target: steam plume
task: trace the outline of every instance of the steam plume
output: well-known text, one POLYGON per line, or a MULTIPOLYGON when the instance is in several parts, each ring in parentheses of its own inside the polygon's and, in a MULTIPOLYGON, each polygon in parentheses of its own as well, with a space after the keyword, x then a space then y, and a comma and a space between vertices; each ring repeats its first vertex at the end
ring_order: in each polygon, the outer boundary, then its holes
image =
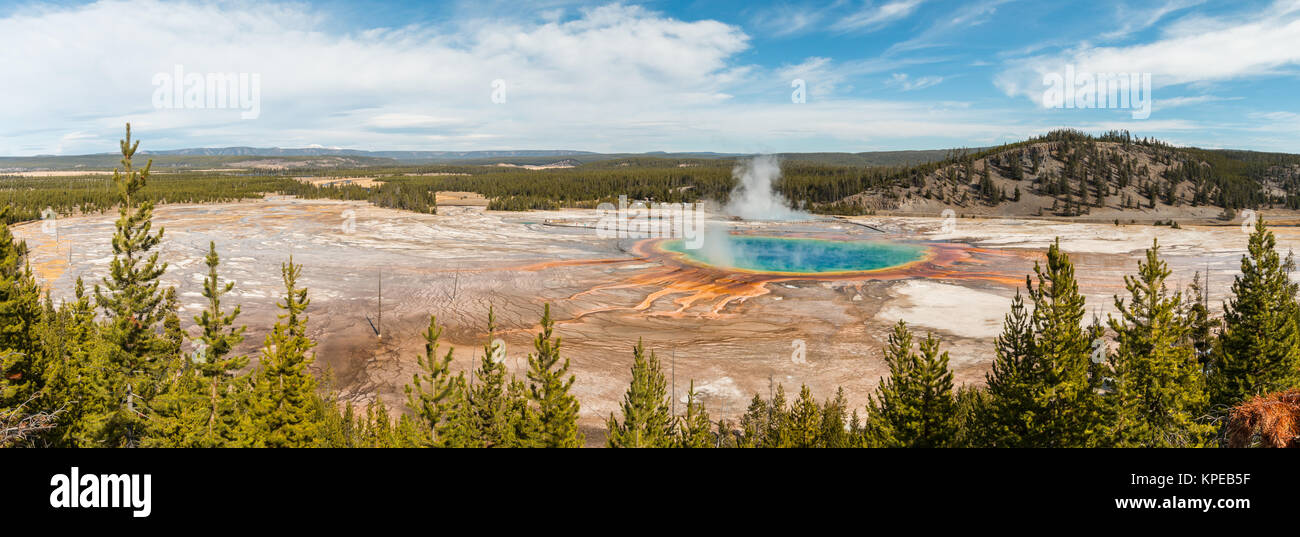
POLYGON ((733 176, 740 181, 730 194, 730 200, 724 208, 726 214, 748 220, 806 220, 812 218, 809 213, 791 208, 784 196, 774 190, 773 184, 782 175, 778 159, 772 155, 758 155, 748 161, 739 162, 733 170, 733 176))

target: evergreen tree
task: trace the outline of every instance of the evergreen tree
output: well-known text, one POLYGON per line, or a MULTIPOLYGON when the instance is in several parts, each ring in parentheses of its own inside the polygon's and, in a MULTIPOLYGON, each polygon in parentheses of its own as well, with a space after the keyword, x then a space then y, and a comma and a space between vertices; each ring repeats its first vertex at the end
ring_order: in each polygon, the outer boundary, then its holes
POLYGON ((440 442, 442 446, 453 448, 480 448, 485 446, 476 428, 474 410, 468 403, 469 388, 463 371, 455 376, 450 409, 448 413, 445 427, 440 433, 440 442))
POLYGON ((990 370, 985 376, 987 399, 986 404, 980 408, 978 419, 978 444, 988 447, 1031 447, 1040 440, 1035 434, 1040 415, 1037 410, 1037 390, 1041 385, 1042 364, 1037 362, 1038 355, 1034 349, 1034 338, 1031 314, 1026 310, 1021 293, 1017 290, 1010 312, 1004 318, 1003 332, 995 339, 995 357, 990 370))
POLYGON ((264 341, 259 364, 253 375, 249 406, 239 443, 255 447, 313 447, 323 443, 325 417, 316 392, 317 380, 308 369, 315 359, 310 349, 316 345, 307 335, 308 289, 296 286, 303 266, 293 264, 292 256, 282 267, 282 278, 286 291, 283 302, 276 304, 284 311, 264 341))
POLYGON ((860 416, 858 410, 854 408, 849 421, 847 434, 848 444, 846 447, 859 448, 864 448, 872 446, 868 430, 860 416))
MULTIPOLYGON (((47 402, 36 400, 45 385, 42 358, 37 345, 38 329, 42 316, 40 292, 25 259, 26 244, 16 241, 7 225, 0 227, 0 413, 15 411, 21 406, 29 412, 42 410, 47 402)), ((0 210, 0 219, 6 219, 10 209, 6 206, 0 210)))
POLYGON ((212 446, 204 442, 206 430, 205 424, 210 414, 203 380, 193 368, 174 369, 160 382, 151 406, 146 437, 141 440, 141 447, 166 447, 170 448, 212 446))
POLYGON ((175 288, 169 287, 163 290, 163 302, 162 309, 164 313, 161 336, 156 342, 156 352, 165 372, 173 373, 181 367, 182 348, 186 335, 181 326, 179 314, 179 304, 175 288))
POLYGON ((637 448, 644 447, 669 447, 673 441, 673 421, 669 406, 666 381, 659 361, 652 350, 647 357, 640 338, 633 351, 632 379, 621 404, 622 423, 618 421, 612 412, 608 420, 608 446, 637 448))
POLYGON ((688 390, 686 415, 678 421, 676 434, 670 445, 680 448, 710 448, 714 446, 715 439, 711 431, 712 425, 707 411, 702 403, 698 401, 697 394, 694 389, 693 379, 688 390))
POLYGON ((1189 329, 1187 336, 1204 371, 1208 364, 1215 339, 1215 334, 1218 322, 1210 317, 1207 298, 1201 273, 1197 272, 1188 288, 1188 292, 1183 306, 1183 316, 1189 329))
POLYGON ((890 335, 885 352, 885 360, 890 370, 890 377, 881 381, 869 403, 868 427, 872 445, 884 447, 946 447, 954 445, 957 439, 958 425, 948 353, 939 353, 939 340, 931 334, 919 344, 919 354, 912 350, 912 335, 903 321, 898 321, 890 335))
POLYGON ((63 411, 56 428, 43 438, 49 445, 59 447, 96 446, 92 417, 106 414, 112 406, 107 384, 104 380, 105 367, 99 359, 104 344, 99 337, 94 308, 82 279, 78 278, 75 284, 73 301, 64 304, 59 312, 60 322, 47 324, 47 333, 41 345, 46 356, 45 382, 50 403, 63 411))
POLYGON ((762 447, 765 443, 765 434, 768 429, 768 423, 769 411, 766 403, 759 395, 755 394, 740 421, 740 436, 737 447, 746 448, 753 448, 762 447))
POLYGON ((438 356, 439 340, 442 329, 436 325, 436 317, 431 315, 424 336, 426 341, 424 356, 417 359, 421 371, 413 375, 412 382, 405 387, 407 398, 407 405, 421 422, 422 426, 431 432, 430 443, 434 446, 444 445, 443 437, 448 431, 448 422, 456 406, 461 387, 457 377, 452 375, 451 370, 454 349, 449 349, 443 357, 438 356))
POLYGON ((988 447, 986 443, 987 437, 983 429, 984 418, 989 402, 989 397, 985 390, 967 385, 962 385, 954 396, 959 430, 953 447, 988 447))
POLYGON ((157 358, 161 376, 155 387, 150 406, 145 437, 140 442, 141 447, 189 447, 202 445, 199 441, 203 433, 205 399, 202 394, 202 383, 190 362, 182 357, 182 347, 185 335, 181 328, 175 289, 168 287, 163 294, 163 307, 164 315, 162 336, 156 340, 157 358))
POLYGON ((846 430, 847 412, 847 403, 844 390, 841 386, 837 390, 836 397, 832 400, 825 401, 821 415, 821 430, 819 442, 822 447, 831 448, 841 448, 849 446, 848 432, 846 430))
POLYGON ((1177 293, 1169 295, 1164 282, 1171 272, 1158 255, 1158 242, 1154 241, 1143 262, 1139 262, 1138 276, 1125 276, 1125 283, 1130 295, 1128 302, 1117 296, 1114 301, 1121 318, 1111 318, 1109 323, 1119 345, 1112 359, 1117 381, 1118 425, 1112 438, 1118 445, 1148 447, 1201 447, 1213 431, 1209 425, 1198 420, 1207 406, 1207 395, 1201 370, 1186 334, 1189 329, 1179 314, 1181 296, 1177 293))
POLYGON ((541 447, 540 420, 537 412, 530 404, 530 393, 528 385, 523 381, 512 377, 507 387, 506 393, 507 431, 508 435, 502 444, 506 447, 521 448, 530 448, 541 447))
POLYGON ((145 433, 151 400, 168 364, 165 356, 160 356, 160 343, 156 328, 166 315, 159 279, 168 266, 159 262, 159 252, 155 251, 164 233, 163 227, 152 235, 153 201, 139 201, 139 192, 146 186, 153 160, 137 171, 131 163, 140 141, 131 142, 130 124, 126 124, 126 138, 120 142, 122 168, 114 170, 114 182, 118 190, 120 206, 112 244, 114 256, 110 266, 110 275, 94 288, 96 301, 106 317, 100 334, 107 344, 103 349, 105 374, 103 378, 114 404, 108 413, 93 418, 101 444, 111 447, 136 447, 145 433))
POLYGON ((1032 320, 1035 336, 1033 350, 1040 372, 1032 389, 1034 399, 1031 410, 1038 418, 1031 431, 1032 445, 1039 447, 1082 447, 1097 440, 1104 420, 1100 401, 1093 391, 1090 354, 1092 340, 1082 327, 1085 303, 1074 276, 1074 268, 1067 255, 1060 250, 1059 239, 1048 248, 1046 267, 1036 263, 1034 269, 1039 284, 1028 291, 1034 306, 1032 320))
POLYGON ((221 308, 221 297, 231 292, 235 282, 219 283, 217 269, 220 262, 214 242, 210 242, 210 248, 205 260, 209 270, 204 282, 202 295, 207 301, 207 308, 193 319, 203 332, 198 339, 201 351, 195 361, 195 368, 206 385, 207 417, 204 424, 203 446, 220 446, 234 440, 241 415, 236 378, 237 371, 248 365, 249 359, 245 356, 229 356, 234 347, 244 340, 245 326, 234 327, 234 323, 241 311, 238 305, 228 313, 221 308))
POLYGON ((473 374, 477 382, 469 389, 468 404, 473 413, 473 429, 484 447, 500 447, 506 443, 509 433, 509 417, 507 412, 508 406, 506 400, 506 368, 504 362, 504 348, 494 340, 496 326, 494 309, 490 307, 488 315, 488 335, 478 369, 473 374))
POLYGON ((771 448, 788 448, 792 442, 791 416, 786 402, 785 393, 783 385, 777 384, 771 399, 763 406, 767 412, 765 421, 766 429, 762 436, 763 440, 762 447, 771 448))
POLYGON ((583 446, 583 435, 578 431, 577 422, 579 410, 578 400, 570 392, 576 377, 568 374, 569 360, 560 355, 560 338, 553 336, 553 322, 550 315, 550 306, 546 304, 541 322, 541 331, 534 340, 535 354, 529 354, 529 399, 536 409, 537 420, 536 443, 539 447, 569 448, 583 446))
POLYGON ((822 425, 822 409, 813 397, 809 388, 803 384, 799 397, 793 404, 790 414, 791 436, 790 447, 801 448, 809 448, 822 447, 820 440, 823 432, 822 425))
POLYGON ((1281 257, 1277 251, 1275 238, 1261 217, 1248 241, 1248 252, 1241 260, 1241 275, 1237 276, 1232 286, 1232 296, 1225 305, 1224 326, 1212 363, 1210 379, 1211 403, 1219 408, 1234 405, 1253 396, 1287 389, 1300 385, 1300 334, 1297 329, 1296 284, 1290 281, 1289 272, 1295 268, 1291 256, 1281 257))

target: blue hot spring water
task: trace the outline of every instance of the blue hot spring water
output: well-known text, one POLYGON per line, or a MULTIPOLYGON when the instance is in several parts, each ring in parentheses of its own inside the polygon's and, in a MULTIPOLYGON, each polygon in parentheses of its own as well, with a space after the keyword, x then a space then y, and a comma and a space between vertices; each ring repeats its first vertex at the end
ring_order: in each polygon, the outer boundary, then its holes
POLYGON ((845 241, 802 238, 732 235, 721 241, 706 241, 704 248, 688 249, 680 238, 668 241, 661 246, 664 250, 679 253, 694 262, 722 268, 733 268, 751 271, 812 274, 825 273, 869 271, 897 266, 923 259, 927 248, 920 245, 874 241, 845 241))

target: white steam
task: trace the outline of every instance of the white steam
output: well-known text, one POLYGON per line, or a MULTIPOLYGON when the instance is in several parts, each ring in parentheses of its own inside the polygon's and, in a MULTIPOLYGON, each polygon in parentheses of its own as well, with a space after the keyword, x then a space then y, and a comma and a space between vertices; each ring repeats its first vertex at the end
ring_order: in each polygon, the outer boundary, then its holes
POLYGON ((729 267, 734 266, 737 252, 735 243, 731 239, 729 228, 724 224, 717 224, 711 223, 706 225, 702 251, 700 257, 707 263, 714 266, 729 267))
POLYGON ((759 155, 748 161, 739 162, 733 170, 733 175, 739 182, 730 195, 730 200, 723 209, 726 214, 748 220, 784 221, 789 220, 807 220, 812 218, 809 213, 792 208, 784 196, 774 190, 774 182, 782 175, 778 159, 772 155, 759 155))

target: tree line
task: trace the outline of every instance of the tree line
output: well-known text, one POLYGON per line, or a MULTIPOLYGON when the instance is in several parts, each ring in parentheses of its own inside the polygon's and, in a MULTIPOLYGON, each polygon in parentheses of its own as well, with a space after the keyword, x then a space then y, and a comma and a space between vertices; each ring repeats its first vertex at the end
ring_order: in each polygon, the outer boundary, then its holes
MULTIPOLYGON (((997 188, 989 175, 991 170, 1024 186, 1024 190, 1056 199, 1056 213, 1073 217, 1106 204, 1108 195, 1122 208, 1154 207, 1156 203, 1220 206, 1230 211, 1241 208, 1300 207, 1300 155, 1176 148, 1150 138, 1139 139, 1122 130, 1095 136, 1072 130, 1058 130, 1022 142, 978 150, 952 150, 941 160, 905 166, 847 165, 793 158, 782 163, 782 177, 772 186, 796 205, 821 214, 865 214, 869 208, 846 199, 864 191, 884 200, 916 195, 962 206, 975 202, 992 205, 1019 200, 1020 186, 997 188), (1130 150, 1142 152, 1170 169, 1158 175, 1129 155, 1130 150), (1041 169, 1050 157, 1062 162, 1062 170, 1046 173, 1041 169), (1100 144, 1115 144, 1119 149, 1106 149, 1100 144), (988 164, 977 169, 980 159, 988 164)), ((359 168, 303 168, 286 171, 202 172, 179 170, 157 175, 137 196, 158 203, 197 203, 236 201, 276 193, 308 199, 364 200, 381 207, 435 213, 437 191, 474 191, 488 199, 490 210, 521 211, 595 207, 627 195, 630 199, 688 203, 710 200, 725 204, 736 183, 732 171, 738 159, 675 159, 636 157, 593 162, 574 167, 536 170, 488 165, 388 165, 359 168), (340 177, 340 182, 319 185, 297 180, 290 173, 340 177), (378 183, 364 188, 341 179, 356 176, 375 177, 378 183)), ((59 214, 103 212, 114 208, 119 200, 111 179, 100 174, 65 177, 0 177, 0 201, 12 206, 5 223, 39 219, 47 207, 59 214)))

